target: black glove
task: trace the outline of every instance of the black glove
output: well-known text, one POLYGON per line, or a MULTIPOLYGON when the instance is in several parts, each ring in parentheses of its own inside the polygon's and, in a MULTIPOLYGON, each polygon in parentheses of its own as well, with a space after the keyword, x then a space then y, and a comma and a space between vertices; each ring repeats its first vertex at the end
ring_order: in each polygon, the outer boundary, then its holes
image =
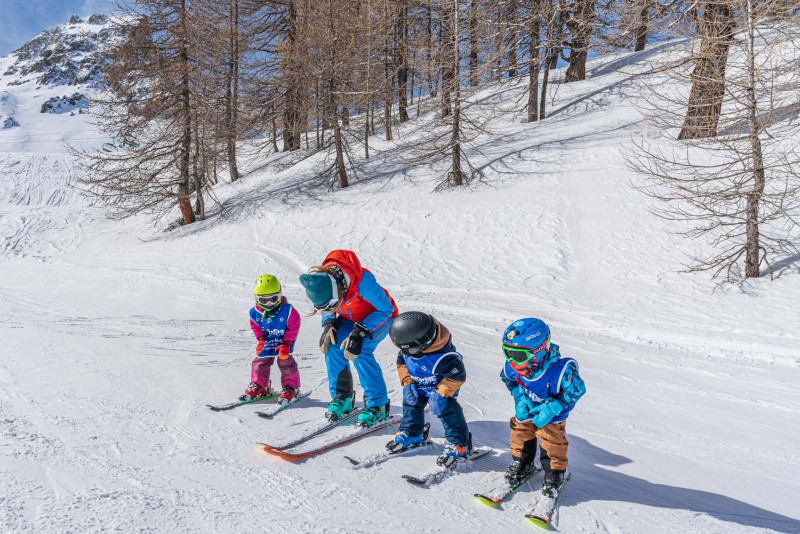
POLYGON ((366 337, 372 337, 371 332, 359 323, 355 322, 349 337, 342 343, 340 347, 344 352, 345 359, 350 361, 356 359, 360 354, 362 349, 363 339, 366 337))
POLYGON ((323 330, 319 345, 320 349, 323 354, 327 353, 331 343, 335 343, 336 337, 336 333, 339 322, 339 317, 330 317, 323 322, 323 330))

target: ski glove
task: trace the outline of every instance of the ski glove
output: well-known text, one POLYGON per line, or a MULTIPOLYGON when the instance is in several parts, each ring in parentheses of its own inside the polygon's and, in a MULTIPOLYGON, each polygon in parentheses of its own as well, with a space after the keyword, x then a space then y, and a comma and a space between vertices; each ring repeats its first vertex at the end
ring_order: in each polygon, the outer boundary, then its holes
POLYGON ((410 383, 403 388, 403 398, 405 403, 410 406, 416 406, 418 402, 419 394, 418 395, 417 387, 415 383, 410 383))
POLYGON ((331 316, 323 322, 323 330, 319 345, 322 353, 325 354, 328 352, 331 343, 335 343, 336 337, 336 332, 339 321, 338 317, 331 316))
POLYGON ((278 353, 279 359, 284 360, 288 359, 290 356, 290 347, 289 345, 281 344, 278 348, 278 353))
POLYGON ((441 417, 442 412, 444 409, 447 402, 447 398, 442 396, 438 392, 434 392, 429 398, 429 405, 431 413, 437 416, 437 417, 441 417))
POLYGON ((350 334, 341 345, 340 347, 344 352, 345 359, 349 361, 355 360, 360 354, 362 349, 363 339, 366 337, 372 337, 370 331, 356 321, 350 334))
POLYGON ((515 415, 518 421, 524 421, 530 419, 533 412, 533 408, 530 400, 523 388, 519 385, 512 393, 515 403, 515 415))
POLYGON ((258 338, 258 341, 256 349, 256 355, 259 355, 263 349, 265 344, 266 338, 262 336, 258 338))
POLYGON ((547 400, 534 408, 531 412, 532 416, 531 421, 536 427, 541 428, 549 424, 552 419, 562 412, 563 407, 557 399, 551 397, 547 400))

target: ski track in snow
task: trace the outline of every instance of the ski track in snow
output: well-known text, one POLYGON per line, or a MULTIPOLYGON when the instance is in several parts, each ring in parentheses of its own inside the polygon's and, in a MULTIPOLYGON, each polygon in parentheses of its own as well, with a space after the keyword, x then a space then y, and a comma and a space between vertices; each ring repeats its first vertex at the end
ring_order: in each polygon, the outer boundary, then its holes
MULTIPOLYGON (((648 204, 630 185, 618 152, 643 125, 628 101, 636 95, 630 80, 614 69, 633 68, 641 55, 593 61, 597 78, 561 87, 549 119, 533 125, 502 119, 491 124, 492 135, 479 138, 469 156, 487 175, 486 183, 461 191, 430 195, 438 169, 404 167, 391 144, 377 140, 355 186, 330 193, 296 184, 313 175, 310 161, 284 172, 256 170, 216 189, 227 210, 192 226, 161 234, 145 216, 112 223, 75 189, 76 172, 70 155, 40 152, 0 153, 0 532, 240 532, 263 528, 278 532, 529 532, 524 516, 532 504, 532 489, 522 489, 497 511, 475 503, 471 495, 486 488, 509 463, 508 424, 514 404, 497 377, 502 364, 498 337, 510 320, 535 314, 547 320, 564 355, 578 359, 589 391, 569 419, 571 482, 562 498, 558 526, 562 532, 799 532, 800 412, 796 265, 770 282, 750 282, 742 288, 719 289, 703 275, 677 274, 686 244, 646 211, 648 204), (291 303, 308 312, 297 277, 333 248, 352 248, 404 310, 419 308, 434 314, 450 328, 467 364, 468 378, 460 396, 476 445, 495 448, 495 454, 424 490, 400 479, 432 468, 438 447, 354 471, 344 457, 369 458, 391 438, 393 427, 339 449, 293 465, 261 452, 254 442, 282 443, 322 423, 328 396, 324 359, 317 349, 319 317, 305 317, 296 350, 302 381, 313 395, 269 421, 254 416, 259 404, 214 414, 204 404, 233 400, 248 383, 254 344, 247 320, 253 279, 263 271, 277 274, 291 303)), ((395 351, 386 340, 377 350, 396 413, 403 398, 394 369, 395 351)), ((429 415, 434 439, 442 444, 442 426, 429 415)), ((499 89, 510 102, 521 90, 513 85, 499 89)), ((399 138, 414 138, 414 124, 399 129, 399 138)), ((311 443, 332 441, 335 431, 311 443)))

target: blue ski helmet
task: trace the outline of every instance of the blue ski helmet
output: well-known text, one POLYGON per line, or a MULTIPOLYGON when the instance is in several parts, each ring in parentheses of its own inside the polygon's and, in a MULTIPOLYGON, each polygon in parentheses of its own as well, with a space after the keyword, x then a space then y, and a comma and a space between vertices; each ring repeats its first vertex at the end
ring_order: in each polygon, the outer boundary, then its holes
POLYGON ((520 371, 524 369, 534 369, 540 365, 549 354, 550 344, 550 329, 542 320, 535 318, 525 318, 516 321, 507 327, 503 335, 502 344, 502 350, 507 360, 515 370, 520 371))

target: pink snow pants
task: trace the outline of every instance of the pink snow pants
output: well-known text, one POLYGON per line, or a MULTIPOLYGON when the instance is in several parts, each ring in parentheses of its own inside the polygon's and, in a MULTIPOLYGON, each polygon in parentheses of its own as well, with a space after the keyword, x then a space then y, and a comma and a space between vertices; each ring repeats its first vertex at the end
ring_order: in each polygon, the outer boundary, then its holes
POLYGON ((291 354, 287 359, 280 359, 279 357, 263 358, 255 358, 252 363, 251 376, 251 382, 255 382, 265 388, 269 387, 270 377, 270 372, 273 362, 277 360, 281 375, 281 388, 289 387, 295 389, 300 387, 299 371, 296 362, 291 354))

